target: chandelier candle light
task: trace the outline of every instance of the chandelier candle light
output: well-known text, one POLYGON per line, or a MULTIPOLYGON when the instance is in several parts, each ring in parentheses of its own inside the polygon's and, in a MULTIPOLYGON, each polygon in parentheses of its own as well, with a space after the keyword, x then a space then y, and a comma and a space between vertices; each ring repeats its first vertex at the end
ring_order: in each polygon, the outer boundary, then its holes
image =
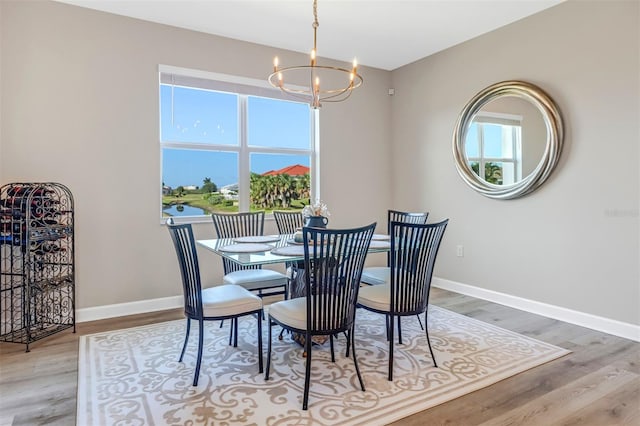
POLYGON ((364 79, 357 72, 357 63, 354 58, 352 70, 344 68, 318 65, 316 60, 317 52, 316 46, 318 22, 317 13, 317 0, 314 0, 313 6, 314 20, 312 25, 314 34, 313 48, 310 55, 310 65, 302 65, 278 68, 278 58, 274 57, 273 72, 268 79, 271 85, 294 97, 309 100, 311 105, 315 110, 321 107, 321 102, 340 102, 349 98, 353 90, 361 86, 364 79), (309 88, 297 86, 290 83, 285 83, 285 76, 294 77, 295 74, 309 80, 309 88), (327 87, 319 85, 321 75, 324 83, 327 87), (344 82, 343 85, 331 86, 335 82, 344 82), (332 81, 326 83, 325 78, 332 81))

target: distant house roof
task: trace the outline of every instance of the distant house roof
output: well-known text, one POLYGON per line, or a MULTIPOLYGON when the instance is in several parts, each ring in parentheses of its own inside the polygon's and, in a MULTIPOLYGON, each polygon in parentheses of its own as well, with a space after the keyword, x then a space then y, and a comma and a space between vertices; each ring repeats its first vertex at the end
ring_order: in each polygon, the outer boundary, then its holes
POLYGON ((223 191, 238 191, 239 188, 238 183, 234 183, 232 184, 226 185, 221 188, 220 190, 223 191))
POLYGON ((291 176, 301 176, 309 173, 311 168, 298 164, 294 165, 288 166, 278 170, 271 170, 266 172, 261 175, 264 176, 272 176, 284 174, 287 174, 291 176))

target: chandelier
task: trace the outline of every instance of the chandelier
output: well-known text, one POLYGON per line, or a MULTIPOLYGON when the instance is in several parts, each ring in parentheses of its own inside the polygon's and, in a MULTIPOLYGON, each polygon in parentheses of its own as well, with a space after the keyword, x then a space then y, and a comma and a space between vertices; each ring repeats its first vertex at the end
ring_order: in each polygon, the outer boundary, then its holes
POLYGON ((323 102, 340 102, 349 98, 353 90, 361 86, 364 79, 357 72, 357 63, 354 58, 352 70, 338 67, 318 65, 316 57, 317 53, 316 45, 318 24, 317 11, 317 0, 313 0, 313 7, 314 21, 312 25, 314 34, 313 41, 313 48, 310 55, 310 65, 303 65, 278 68, 278 58, 274 57, 273 72, 268 78, 269 82, 273 87, 278 88, 290 96, 308 101, 314 109, 320 108, 323 102), (307 81, 308 87, 297 85, 302 81, 307 81))

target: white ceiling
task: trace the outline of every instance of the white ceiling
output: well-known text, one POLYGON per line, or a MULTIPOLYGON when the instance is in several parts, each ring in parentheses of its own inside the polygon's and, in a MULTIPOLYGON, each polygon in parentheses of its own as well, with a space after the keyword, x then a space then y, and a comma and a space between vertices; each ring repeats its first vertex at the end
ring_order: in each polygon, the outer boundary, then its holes
MULTIPOLYGON (((317 46, 319 56, 350 62, 355 56, 360 64, 387 70, 392 70, 553 6, 565 0, 319 0, 317 10, 319 24, 317 46)), ((309 52, 313 45, 313 0, 56 0, 61 2, 188 29, 300 52, 309 52)))

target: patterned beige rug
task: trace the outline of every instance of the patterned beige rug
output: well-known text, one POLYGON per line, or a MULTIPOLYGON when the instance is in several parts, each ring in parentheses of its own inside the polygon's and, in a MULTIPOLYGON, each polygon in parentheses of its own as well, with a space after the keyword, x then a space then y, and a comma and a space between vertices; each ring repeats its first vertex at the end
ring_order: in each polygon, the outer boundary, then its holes
POLYGON ((197 348, 197 324, 192 329, 191 340, 183 363, 177 362, 185 330, 185 320, 174 321, 80 337, 77 425, 162 425, 169 424, 216 425, 383 425, 458 397, 562 356, 569 351, 452 312, 436 306, 431 306, 429 324, 433 348, 440 368, 434 368, 428 352, 425 335, 415 317, 403 319, 403 345, 396 345, 393 383, 387 381, 387 345, 384 333, 384 316, 361 310, 357 311, 356 346, 359 364, 366 386, 366 393, 359 390, 352 360, 344 357, 344 336, 336 340, 336 363, 331 363, 327 344, 313 351, 311 387, 308 412, 300 410, 304 379, 304 361, 301 348, 287 337, 282 342, 275 339, 270 381, 257 372, 257 356, 254 347, 256 327, 254 319, 241 320, 238 347, 228 346, 228 327, 219 328, 218 323, 207 323, 202 368, 198 387, 191 386, 197 348))

